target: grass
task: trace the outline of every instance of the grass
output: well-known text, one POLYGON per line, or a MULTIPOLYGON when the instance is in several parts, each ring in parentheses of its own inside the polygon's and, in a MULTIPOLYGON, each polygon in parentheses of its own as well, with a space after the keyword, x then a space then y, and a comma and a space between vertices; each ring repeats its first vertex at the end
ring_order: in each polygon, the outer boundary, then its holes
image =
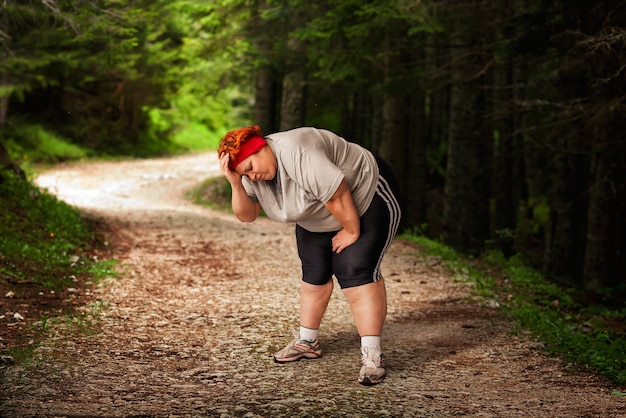
MULTIPOLYGON (((609 306, 581 303, 575 289, 564 287, 546 279, 542 274, 526 266, 516 257, 507 260, 498 252, 487 253, 481 260, 467 259, 443 244, 418 236, 406 235, 404 237, 418 244, 424 254, 439 257, 455 277, 475 283, 475 293, 481 297, 497 301, 503 311, 515 321, 514 333, 529 331, 538 339, 544 342, 549 353, 560 356, 566 361, 604 376, 617 385, 626 385, 626 309, 621 305, 609 306)), ((620 392, 613 392, 617 396, 625 396, 620 392)))
POLYGON ((109 308, 107 303, 100 301, 96 301, 77 309, 66 311, 63 315, 49 316, 44 316, 34 323, 29 325, 30 331, 27 338, 17 344, 13 344, 6 349, 6 354, 11 358, 13 363, 24 365, 31 364, 37 350, 40 346, 40 337, 49 333, 52 328, 55 333, 63 332, 73 335, 78 334, 84 336, 95 335, 98 331, 98 323, 103 312, 109 308))
MULTIPOLYGON (((515 326, 513 332, 519 333, 526 330, 545 343, 549 352, 583 368, 588 368, 620 385, 626 385, 626 308, 619 305, 613 308, 599 305, 585 305, 580 302, 574 289, 562 287, 548 280, 540 273, 526 266, 517 257, 507 260, 498 252, 487 253, 482 260, 469 259, 442 243, 414 234, 407 234, 402 237, 418 244, 424 254, 437 257, 446 265, 455 280, 473 283, 473 290, 476 297, 483 300, 496 301, 503 311, 514 320, 515 326)), ((222 177, 208 180, 192 193, 192 200, 230 213, 230 190, 226 181, 222 177)), ((616 392, 615 396, 625 396, 620 392, 616 392)))
POLYGON ((112 262, 99 262, 88 255, 89 251, 96 241, 90 223, 73 208, 51 195, 41 191, 29 182, 9 171, 0 171, 0 258, 0 279, 6 282, 17 284, 34 284, 50 289, 61 289, 71 285, 78 275, 91 275, 95 279, 112 274, 112 262))
MULTIPOLYGON (((540 273, 523 265, 519 260, 513 259, 506 261, 496 254, 497 265, 507 277, 499 286, 500 292, 506 296, 506 309, 515 318, 520 329, 529 329, 540 339, 546 343, 550 352, 562 356, 565 360, 591 369, 608 378, 616 384, 626 385, 626 308, 582 303, 575 289, 561 286, 548 280, 540 273)), ((491 261, 488 256, 486 261, 493 263, 493 255, 491 261)))
POLYGON ((85 308, 69 313, 65 316, 65 321, 69 328, 83 335, 90 335, 95 332, 96 324, 99 320, 101 314, 109 308, 108 304, 102 301, 95 301, 85 308))
MULTIPOLYGON (((196 204, 212 208, 212 209, 228 213, 232 213, 231 200, 231 187, 227 180, 221 176, 210 178, 206 180, 197 187, 187 192, 187 198, 196 204)), ((258 216, 266 216, 265 212, 261 210, 258 216)))
POLYGON ((73 144, 64 138, 38 124, 18 123, 17 126, 11 126, 4 131, 6 132, 0 132, 0 139, 6 148, 9 155, 14 162, 18 163, 25 172, 32 174, 34 170, 33 166, 38 163, 44 162, 50 164, 66 161, 83 159, 90 155, 90 151, 73 144))
MULTIPOLYGON (((94 252, 101 243, 94 224, 81 216, 76 209, 34 186, 31 182, 0 165, 0 286, 20 294, 24 302, 28 300, 36 301, 39 295, 62 291, 82 283, 97 284, 103 277, 116 277, 115 260, 98 260, 94 252)), ((36 174, 37 168, 61 162, 81 160, 93 156, 94 152, 79 146, 38 124, 31 124, 24 121, 15 121, 7 129, 0 131, 0 140, 11 158, 30 178, 36 174)), ((18 363, 28 362, 38 345, 39 338, 48 332, 51 324, 65 321, 68 331, 86 334, 95 332, 98 313, 107 307, 98 304, 86 306, 66 306, 59 302, 53 302, 57 309, 31 309, 28 320, 38 320, 6 342, 6 353, 18 363)), ((194 126, 191 134, 183 132, 177 139, 181 144, 168 145, 167 141, 159 142, 154 153, 160 155, 172 148, 202 149, 206 142, 201 127, 194 126)), ((9 309, 12 299, 8 299, 4 309, 9 309)), ((122 151, 113 155, 124 155, 122 151)))
MULTIPOLYGON (((609 379, 617 385, 626 385, 626 308, 619 305, 613 308, 600 305, 585 305, 580 302, 574 289, 562 287, 548 280, 540 273, 526 266, 517 257, 507 260, 498 252, 489 252, 480 260, 469 259, 442 243, 414 234, 406 234, 402 237, 418 244, 424 254, 437 257, 446 265, 455 280, 473 283, 474 297, 484 300, 495 301, 500 307, 515 323, 514 332, 530 331, 534 336, 545 343, 549 352, 583 368, 588 368, 609 379)), ((208 180, 189 195, 192 200, 219 210, 230 212, 230 189, 227 182, 221 177, 208 180)), ((625 396, 620 392, 615 392, 615 396, 625 396)))
MULTIPOLYGON (((411 234, 402 236, 417 243, 424 254, 438 257, 446 264, 456 280, 473 282, 476 297, 498 301, 501 307, 516 323, 514 332, 529 330, 539 339, 545 342, 548 350, 570 362, 593 370, 619 385, 626 385, 626 309, 622 306, 585 305, 581 303, 574 289, 559 286, 514 258, 506 260, 499 253, 489 253, 481 260, 467 259, 444 244, 411 234)), ((38 189, 28 182, 8 172, 0 170, 0 280, 13 283, 36 284, 53 290, 70 286, 77 275, 88 275, 94 279, 114 275, 113 261, 99 262, 88 255, 95 242, 92 226, 71 207, 38 189)), ((8 148, 14 159, 21 161, 23 166, 36 161, 52 162, 83 158, 89 153, 63 143, 62 138, 50 136, 37 126, 28 132, 30 149, 19 147, 10 142, 8 148)), ((193 201, 221 211, 230 212, 230 187, 225 179, 218 177, 208 180, 187 195, 193 201)), ((191 149, 201 148, 197 141, 204 136, 201 128, 180 133, 177 141, 179 146, 191 149)), ((79 313, 69 314, 67 318, 81 333, 92 327, 93 313, 79 313)), ((33 347, 16 347, 15 358, 29 357, 33 347)), ((48 320, 44 318, 40 323, 41 331, 45 333, 48 327, 48 320)), ((626 396, 624 392, 614 391, 614 396, 626 396)))
POLYGON ((228 213, 232 213, 231 202, 231 189, 227 180, 223 177, 219 176, 220 177, 209 178, 197 187, 187 192, 187 198, 193 202, 193 203, 209 207, 216 210, 228 213))
MULTIPOLYGON (((115 260, 98 260, 93 251, 101 244, 94 224, 82 217, 77 210, 33 185, 30 181, 0 166, 0 284, 5 288, 20 294, 24 302, 35 302, 39 295, 63 291, 82 282, 97 284, 102 278, 116 276, 115 260)), ((19 141, 0 134, 11 157, 29 176, 34 174, 36 165, 81 159, 88 156, 88 152, 49 132, 40 126, 21 125, 19 141)), ((30 309, 28 320, 38 320, 5 341, 7 358, 19 364, 27 364, 38 346, 40 337, 47 333, 51 322, 65 318, 73 324, 75 328, 83 332, 93 327, 92 314, 83 314, 80 307, 66 306, 59 302, 53 302, 56 308, 64 305, 63 309, 30 309)), ((8 298, 5 309, 11 309, 8 298)))
POLYGON ((209 130, 205 125, 198 123, 189 123, 188 125, 180 128, 170 136, 170 141, 182 149, 189 151, 204 151, 210 149, 217 149, 219 143, 220 135, 209 130))

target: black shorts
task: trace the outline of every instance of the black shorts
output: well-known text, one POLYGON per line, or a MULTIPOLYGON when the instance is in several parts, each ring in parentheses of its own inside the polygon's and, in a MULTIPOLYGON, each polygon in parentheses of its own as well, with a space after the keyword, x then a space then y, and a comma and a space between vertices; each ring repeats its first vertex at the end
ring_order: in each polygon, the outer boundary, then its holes
POLYGON ((334 274, 342 289, 358 286, 379 281, 382 276, 380 268, 383 257, 397 233, 401 219, 401 208, 397 183, 390 168, 382 160, 378 160, 380 174, 375 195, 368 209, 360 218, 360 236, 358 240, 339 254, 332 251, 332 239, 337 232, 311 232, 297 225, 296 232, 298 251, 302 264, 303 281, 315 285, 327 284, 334 274))

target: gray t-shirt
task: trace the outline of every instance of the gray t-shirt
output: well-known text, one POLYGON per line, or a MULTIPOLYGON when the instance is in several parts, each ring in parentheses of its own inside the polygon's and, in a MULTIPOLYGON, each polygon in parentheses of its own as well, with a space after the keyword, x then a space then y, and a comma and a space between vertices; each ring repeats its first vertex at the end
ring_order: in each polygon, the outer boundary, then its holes
POLYGON ((379 173, 374 154, 357 144, 351 143, 327 130, 305 127, 268 135, 266 139, 277 160, 277 176, 271 181, 254 182, 243 177, 243 186, 253 201, 259 202, 269 218, 279 222, 294 222, 311 232, 339 231, 342 225, 325 207, 344 178, 350 189, 359 217, 367 210, 375 193, 379 173))

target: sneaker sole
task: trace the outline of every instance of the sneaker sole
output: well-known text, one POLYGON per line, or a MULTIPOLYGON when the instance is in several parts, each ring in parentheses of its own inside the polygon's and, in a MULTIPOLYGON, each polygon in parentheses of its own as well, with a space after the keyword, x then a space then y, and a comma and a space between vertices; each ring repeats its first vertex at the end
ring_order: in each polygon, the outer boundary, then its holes
POLYGON ((274 357, 274 361, 277 363, 286 363, 300 360, 304 358, 305 359, 313 360, 316 359, 321 358, 322 354, 320 352, 319 354, 315 353, 305 353, 291 357, 279 358, 274 357))
POLYGON ((378 384, 383 382, 385 378, 384 377, 377 379, 370 379, 370 378, 366 376, 366 377, 358 379, 359 383, 365 386, 370 386, 378 384))

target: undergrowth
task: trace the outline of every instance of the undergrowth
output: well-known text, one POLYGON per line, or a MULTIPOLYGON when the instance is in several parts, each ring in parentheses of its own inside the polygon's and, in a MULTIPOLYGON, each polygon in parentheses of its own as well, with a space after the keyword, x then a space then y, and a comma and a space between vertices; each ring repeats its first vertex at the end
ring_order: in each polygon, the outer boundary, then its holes
POLYGON ((0 279, 11 284, 33 284, 52 289, 60 289, 71 285, 78 275, 89 275, 95 279, 112 274, 112 262, 104 262, 96 260, 89 256, 88 252, 95 241, 91 226, 87 220, 82 218, 75 209, 51 195, 41 191, 28 181, 10 171, 0 171, 0 279))
MULTIPOLYGON (((545 343, 549 352, 577 365, 592 369, 619 385, 626 384, 626 308, 582 304, 574 290, 553 283, 515 258, 507 260, 496 252, 488 253, 482 260, 469 260, 441 243, 419 236, 407 234, 402 237, 416 242, 425 254, 439 257, 458 280, 472 281, 477 296, 496 301, 515 322, 514 332, 528 330, 545 343)), ((93 232, 88 221, 82 218, 72 207, 41 191, 28 182, 9 172, 0 171, 0 280, 16 283, 34 283, 50 288, 61 288, 69 285, 74 276, 88 274, 95 278, 113 275, 112 262, 99 262, 85 255, 93 243, 93 232)), ((207 180, 187 196, 193 201, 221 211, 232 212, 230 205, 230 187, 224 178, 218 177, 207 180)), ((44 160, 52 162, 83 158, 88 154, 72 147, 60 146, 56 138, 43 138, 31 147, 44 155, 44 160)), ((9 142, 9 152, 23 167, 43 158, 31 150, 11 147, 9 142)), ((81 325, 89 325, 90 317, 72 317, 72 322, 81 325)), ((34 131, 33 137, 42 138, 41 131, 34 131)), ((613 392, 617 396, 623 396, 623 392, 613 392)))
MULTIPOLYGON (((626 308, 584 304, 579 299, 574 289, 563 287, 547 279, 540 273, 526 266, 516 257, 506 260, 499 252, 490 252, 479 261, 469 260, 443 244, 421 237, 409 235, 403 237, 417 243, 425 254, 439 257, 454 275, 464 278, 476 284, 475 288, 478 295, 495 300, 515 322, 514 332, 528 330, 538 339, 546 343, 548 352, 580 367, 591 369, 618 385, 626 385, 626 308)), ((613 392, 617 396, 623 396, 622 392, 613 392)))
MULTIPOLYGON (((626 385, 626 307, 613 308, 596 305, 585 305, 577 301, 575 290, 562 287, 548 280, 538 272, 526 266, 517 258, 507 260, 499 253, 493 251, 480 260, 468 259, 442 243, 418 235, 406 234, 402 237, 417 243, 425 254, 438 257, 449 269, 455 279, 472 282, 475 296, 496 302, 515 322, 514 332, 529 331, 537 338, 545 343, 549 352, 581 367, 590 368, 619 385, 626 385)), ((230 212, 230 190, 226 181, 219 177, 207 181, 191 194, 192 201, 230 212)), ((621 396, 621 392, 614 393, 621 396)))
MULTIPOLYGON (((231 187, 227 180, 221 176, 220 176, 207 179, 197 187, 187 192, 187 198, 196 204, 212 208, 212 209, 228 213, 232 213, 231 200, 231 187)), ((258 216, 266 216, 265 210, 261 210, 258 216)))
POLYGON ((193 203, 209 207, 216 210, 229 213, 232 213, 231 202, 231 191, 229 183, 223 177, 219 176, 220 177, 213 177, 206 180, 197 187, 187 192, 187 198, 191 200, 193 203))
MULTIPOLYGON (((515 322, 514 332, 529 331, 537 338, 545 343, 549 352, 579 366, 590 368, 619 385, 626 385, 626 308, 611 308, 595 305, 584 305, 577 300, 574 289, 564 288, 548 280, 538 272, 526 266, 517 258, 507 260, 497 252, 488 253, 482 260, 469 260, 446 245, 417 235, 406 234, 402 237, 418 243, 425 254, 436 256, 443 261, 456 279, 473 282, 474 294, 485 299, 496 300, 501 307, 515 322)), ((230 212, 230 190, 226 181, 220 177, 208 181, 193 192, 192 201, 230 212)))

